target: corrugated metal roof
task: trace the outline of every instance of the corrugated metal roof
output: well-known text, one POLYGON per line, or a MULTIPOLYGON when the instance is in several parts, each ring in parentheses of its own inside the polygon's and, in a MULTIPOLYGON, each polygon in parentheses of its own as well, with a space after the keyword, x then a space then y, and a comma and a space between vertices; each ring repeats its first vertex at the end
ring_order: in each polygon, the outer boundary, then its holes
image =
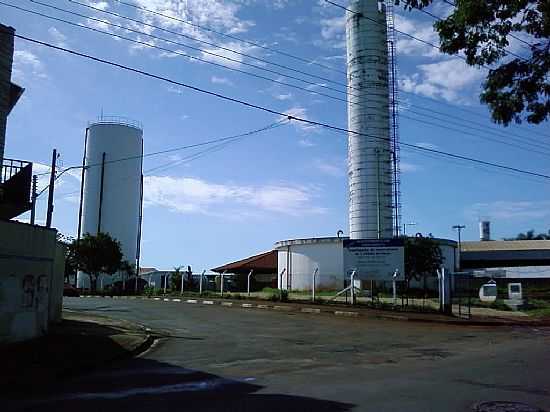
POLYGON ((224 271, 231 272, 254 269, 256 271, 270 271, 277 272, 277 250, 272 251, 266 252, 256 255, 212 269, 213 272, 217 272, 219 273, 224 271))
POLYGON ((513 251, 540 250, 548 250, 550 253, 550 240, 519 240, 515 241, 466 241, 461 243, 461 252, 468 252, 513 251))

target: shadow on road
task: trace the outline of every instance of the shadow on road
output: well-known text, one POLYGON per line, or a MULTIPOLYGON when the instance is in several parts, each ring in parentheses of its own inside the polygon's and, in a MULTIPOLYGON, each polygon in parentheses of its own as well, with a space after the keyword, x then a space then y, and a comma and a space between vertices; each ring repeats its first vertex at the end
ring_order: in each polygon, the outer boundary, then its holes
POLYGON ((138 358, 123 362, 116 367, 96 371, 91 374, 48 387, 46 392, 33 398, 31 388, 26 396, 18 397, 3 403, 3 411, 75 412, 120 411, 129 410, 137 412, 182 411, 258 411, 264 412, 277 411, 291 412, 296 411, 349 411, 354 405, 318 399, 291 395, 256 393, 264 387, 251 382, 228 379, 215 375, 179 367, 152 360, 138 358))

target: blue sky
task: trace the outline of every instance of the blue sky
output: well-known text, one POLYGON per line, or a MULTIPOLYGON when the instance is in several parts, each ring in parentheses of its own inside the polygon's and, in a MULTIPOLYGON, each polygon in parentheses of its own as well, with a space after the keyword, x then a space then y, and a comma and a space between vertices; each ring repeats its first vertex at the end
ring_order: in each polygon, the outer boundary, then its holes
MULTIPOLYGON (((347 233, 346 135, 325 130, 292 124, 246 138, 190 162, 183 162, 151 173, 146 179, 142 265, 163 268, 190 264, 198 271, 269 249, 278 240, 297 237, 333 236, 340 229, 347 233)), ((9 118, 6 157, 25 159, 47 164, 54 146, 61 153, 60 164, 65 167, 81 163, 85 126, 101 114, 126 116, 143 122, 146 153, 258 129, 276 121, 278 117, 17 40, 13 80, 27 89, 9 118)), ((550 174, 549 125, 504 127, 492 125, 486 108, 478 104, 478 94, 485 71, 467 67, 460 58, 441 55, 435 49, 401 36, 397 42, 401 102, 400 136, 402 141, 550 174)), ((79 0, 93 6, 144 21, 338 82, 345 82, 345 63, 343 10, 312 0, 135 0, 144 7, 176 16, 335 68, 329 70, 197 29, 109 1, 79 0)), ((490 218, 496 239, 533 228, 542 232, 550 229, 549 182, 403 149, 402 154, 402 183, 403 221, 418 223, 413 230, 454 239, 452 224, 466 224, 465 239, 478 239, 478 218, 490 218)), ((1 6, 1 22, 16 27, 17 33, 88 53, 291 114, 345 127, 347 119, 345 103, 195 61, 1 6)), ((242 65, 261 62, 97 12, 64 0, 41 0, 46 3, 184 43, 236 59, 235 63, 216 58, 215 62, 294 84, 288 75, 305 78, 318 85, 301 85, 315 91, 346 98, 322 86, 340 86, 269 65, 271 69, 286 73, 287 78, 242 65)), ((77 233, 79 173, 75 171, 60 178, 56 194, 54 224, 64 234, 77 233)), ((430 16, 399 10, 396 19, 397 28, 429 41, 437 42, 430 16)), ((25 0, 6 0, 12 4, 133 38, 137 35, 80 17, 64 14, 25 0)), ((195 149, 145 159, 145 170, 182 159, 201 150, 195 149)), ((141 40, 210 60, 214 57, 139 35, 141 40)), ((38 217, 44 218, 46 195, 39 199, 38 217)), ((442 17, 449 10, 437 4, 429 9, 442 17)), ((527 52, 516 41, 509 48, 519 54, 527 52)), ((39 172, 47 171, 47 166, 35 166, 39 172)))

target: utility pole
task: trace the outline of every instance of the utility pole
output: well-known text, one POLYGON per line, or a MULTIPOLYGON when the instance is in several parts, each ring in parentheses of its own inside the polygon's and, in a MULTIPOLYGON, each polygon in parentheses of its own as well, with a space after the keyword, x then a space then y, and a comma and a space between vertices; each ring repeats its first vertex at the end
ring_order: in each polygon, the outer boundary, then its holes
POLYGON ((460 271, 461 267, 461 261, 460 263, 461 257, 461 231, 467 226, 463 225, 455 225, 451 227, 456 230, 457 230, 458 234, 458 247, 457 260, 458 260, 455 266, 456 266, 458 271, 460 271))
POLYGON ((32 192, 31 199, 32 203, 31 210, 30 224, 33 225, 35 224, 36 203, 37 195, 37 175, 33 175, 32 180, 32 192))
POLYGON ((52 218, 54 206, 53 202, 54 200, 54 193, 55 177, 56 169, 57 151, 55 148, 53 151, 50 178, 47 209, 46 227, 51 229, 52 218))

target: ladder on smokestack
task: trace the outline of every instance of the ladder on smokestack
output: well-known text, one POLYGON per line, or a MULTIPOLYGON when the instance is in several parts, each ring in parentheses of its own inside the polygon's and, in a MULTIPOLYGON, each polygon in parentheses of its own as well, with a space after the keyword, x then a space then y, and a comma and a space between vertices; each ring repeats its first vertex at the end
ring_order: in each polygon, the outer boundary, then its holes
POLYGON ((394 8, 392 0, 385 0, 387 27, 388 51, 388 67, 389 87, 390 115, 391 129, 390 133, 391 139, 392 161, 393 185, 393 193, 394 223, 394 234, 397 238, 400 234, 401 206, 400 177, 400 155, 399 132, 399 123, 398 119, 399 111, 398 81, 396 59, 396 41, 394 19, 394 8))

